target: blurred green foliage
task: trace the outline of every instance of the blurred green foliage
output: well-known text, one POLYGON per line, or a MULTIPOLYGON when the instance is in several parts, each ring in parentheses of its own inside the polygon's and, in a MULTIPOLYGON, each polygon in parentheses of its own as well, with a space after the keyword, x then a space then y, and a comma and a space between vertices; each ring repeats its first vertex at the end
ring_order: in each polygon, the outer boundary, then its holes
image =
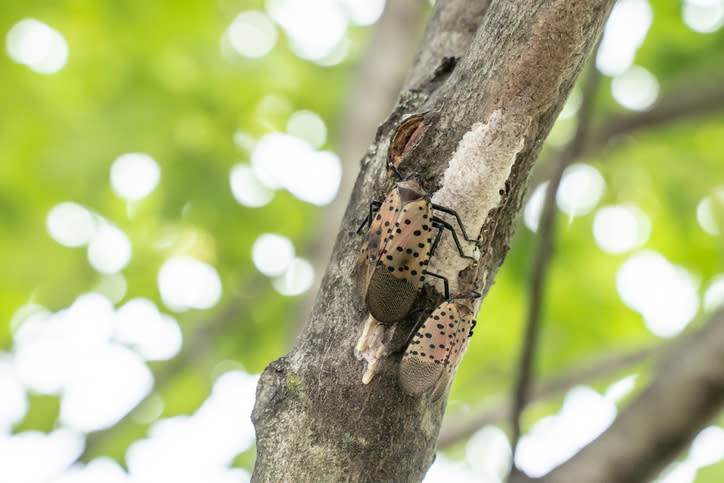
MULTIPOLYGON (((330 134, 326 148, 332 148, 367 29, 350 28, 351 55, 339 65, 323 67, 294 56, 282 35, 271 53, 260 59, 224 59, 218 46, 223 32, 240 10, 263 9, 262 3, 241 1, 125 2, 67 0, 4 2, 0 8, 0 32, 7 32, 20 18, 36 17, 63 33, 70 47, 69 63, 56 74, 41 75, 1 55, 0 186, 0 350, 12 351, 11 317, 21 306, 32 301, 54 311, 69 306, 78 295, 93 289, 105 278, 89 266, 85 248, 64 248, 47 235, 47 212, 59 202, 74 201, 109 219, 127 233, 134 249, 130 264, 122 271, 129 287, 124 300, 139 296, 150 298, 164 310, 156 283, 158 269, 168 256, 185 253, 215 266, 223 284, 222 299, 213 309, 176 314, 188 345, 204 336, 202 348, 159 383, 165 416, 192 413, 206 397, 212 382, 212 368, 222 360, 235 360, 254 374, 287 351, 299 326, 304 297, 290 298, 279 295, 251 263, 251 245, 262 232, 279 233, 291 239, 302 257, 314 247, 321 210, 281 191, 264 208, 245 208, 235 201, 228 186, 232 165, 249 159, 249 153, 233 143, 238 130, 257 138, 274 130, 284 131, 288 116, 299 109, 311 109, 325 120, 330 134), (161 182, 151 195, 132 206, 114 194, 109 183, 109 168, 119 154, 136 151, 148 152, 161 166, 161 182), (174 241, 158 249, 160 239, 174 241)), ((584 159, 600 170, 608 186, 599 204, 637 204, 649 217, 653 228, 645 247, 657 251, 698 278, 700 296, 715 274, 724 272, 724 243, 701 229, 695 217, 698 203, 724 183, 724 114, 716 114, 628 134, 584 159)), ((547 285, 542 336, 536 374, 541 379, 623 352, 650 346, 661 341, 647 330, 640 315, 624 305, 615 289, 616 270, 631 254, 609 255, 598 248, 591 233, 594 212, 571 220, 559 212, 555 254, 547 285)), ((526 312, 535 235, 521 224, 510 252, 478 317, 478 328, 454 384, 448 417, 452 418, 483 409, 492 398, 506 395, 511 390, 526 312)), ((661 99, 704 85, 724 85, 724 31, 698 35, 683 24, 679 3, 653 1, 654 23, 635 61, 658 77, 661 99)), ((127 444, 146 433, 144 426, 126 422, 89 455, 108 454, 121 461, 127 444)), ((52 428, 58 412, 54 397, 33 396, 29 414, 16 430, 52 428)), ((615 116, 628 114, 610 96, 609 80, 602 81, 597 92, 594 129, 615 116)), ((525 415, 526 426, 560 407, 560 397, 533 406, 525 415)), ((637 389, 646 381, 648 366, 637 366, 614 377, 588 383, 598 390, 634 370, 640 372, 637 389)), ((724 464, 702 470, 697 481, 714 482, 724 480, 724 464)), ((244 467, 253 460, 253 449, 236 459, 244 467)), ((707 318, 702 309, 687 330, 693 330, 707 318)), ((152 364, 158 374, 172 361, 152 364)), ((554 149, 547 146, 540 160, 544 163, 554 149)))

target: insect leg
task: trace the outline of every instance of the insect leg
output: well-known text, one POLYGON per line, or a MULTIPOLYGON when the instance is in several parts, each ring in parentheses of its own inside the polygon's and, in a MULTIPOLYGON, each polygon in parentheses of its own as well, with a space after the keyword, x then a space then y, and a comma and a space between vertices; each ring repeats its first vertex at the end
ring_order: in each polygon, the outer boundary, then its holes
POLYGON ((365 218, 360 226, 356 232, 359 234, 367 224, 372 222, 374 212, 378 211, 383 202, 381 202, 376 200, 372 200, 369 205, 369 215, 365 218))
POLYGON ((443 280, 444 286, 444 296, 445 300, 449 299, 450 298, 449 291, 449 283, 447 278, 441 275, 430 272, 426 270, 422 272, 426 275, 429 275, 436 278, 443 280))
POLYGON ((430 255, 433 255, 437 246, 438 245, 441 238, 442 232, 442 228, 433 221, 433 226, 438 228, 438 231, 432 244, 429 251, 430 255))
POLYGON ((433 209, 447 213, 455 217, 462 233, 464 238, 469 242, 477 241, 478 240, 468 238, 462 222, 460 217, 456 211, 450 208, 439 205, 433 203, 432 206, 433 209))
POLYGON ((433 226, 438 227, 441 233, 443 228, 447 228, 451 233, 459 253, 462 258, 466 258, 471 260, 475 260, 475 258, 470 256, 465 255, 462 248, 458 237, 456 232, 452 226, 447 222, 443 220, 433 216, 433 226))
POLYGON ((390 161, 388 159, 387 163, 387 167, 399 178, 400 181, 404 180, 402 176, 395 165, 390 161))

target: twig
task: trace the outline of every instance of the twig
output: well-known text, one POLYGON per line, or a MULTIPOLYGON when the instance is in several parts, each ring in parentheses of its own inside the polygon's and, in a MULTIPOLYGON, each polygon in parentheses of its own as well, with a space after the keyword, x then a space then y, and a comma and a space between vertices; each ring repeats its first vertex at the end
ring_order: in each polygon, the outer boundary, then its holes
MULTIPOLYGON (((638 131, 669 124, 692 118, 697 115, 703 116, 713 114, 724 110, 724 82, 720 79, 710 86, 695 86, 687 85, 679 89, 668 92, 647 111, 617 116, 606 121, 599 127, 591 132, 585 142, 581 142, 572 149, 567 149, 554 155, 555 160, 562 160, 569 165, 574 159, 590 156, 611 143, 616 139, 630 135, 638 131)), ((536 167, 531 180, 531 186, 536 186, 551 176, 549 172, 556 168, 554 163, 546 163, 536 167)))
MULTIPOLYGON (((572 158, 562 157, 555 162, 556 168, 547 188, 545 200, 539 223, 539 237, 531 280, 531 297, 523 347, 521 351, 518 373, 518 378, 514 394, 513 412, 511 420, 512 429, 513 463, 518 441, 521 433, 520 422, 522 412, 529 398, 533 367, 539 332, 541 307, 545 289, 545 280, 553 246, 553 236, 555 224, 555 196, 564 171, 572 158)), ((581 145, 585 145, 599 76, 598 72, 593 66, 589 66, 589 71, 584 84, 584 100, 579 112, 576 133, 564 152, 579 150, 581 145)), ((511 468, 515 468, 514 462, 511 468)))
POLYGON ((604 124, 590 140, 590 146, 586 146, 582 152, 594 148, 603 146, 618 135, 627 134, 640 129, 649 128, 684 119, 689 119, 697 115, 705 115, 721 111, 724 107, 724 91, 722 79, 708 85, 693 86, 688 83, 675 91, 670 92, 658 102, 649 110, 629 115, 616 117, 604 124))
POLYGON ((612 482, 625 483, 649 481, 686 447, 692 440, 724 407, 724 309, 712 317, 707 325, 689 337, 675 342, 667 351, 662 363, 650 385, 624 409, 620 413, 612 425, 597 438, 570 459, 540 479, 527 478, 519 472, 514 482, 569 483, 577 482, 596 483, 612 482))
MULTIPOLYGON (((598 380, 618 373, 634 365, 656 356, 660 353, 660 347, 656 346, 608 358, 583 369, 562 374, 540 384, 534 384, 528 403, 553 397, 577 385, 598 380)), ((447 424, 442 428, 438 441, 438 448, 445 448, 473 435, 477 430, 486 425, 496 423, 510 418, 513 412, 512 403, 509 399, 472 416, 464 418, 447 424)))

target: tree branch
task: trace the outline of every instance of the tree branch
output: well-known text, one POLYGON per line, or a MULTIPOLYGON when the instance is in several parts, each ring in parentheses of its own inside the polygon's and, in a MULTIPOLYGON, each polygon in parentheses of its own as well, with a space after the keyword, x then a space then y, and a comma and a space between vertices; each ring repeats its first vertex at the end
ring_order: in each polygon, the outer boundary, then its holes
MULTIPOLYGON (((540 326, 541 310, 544 297, 545 281, 553 247, 553 240, 555 224, 555 198, 564 171, 572 158, 562 156, 555 161, 554 174, 548 185, 538 229, 538 241, 531 279, 531 298, 527 320, 525 336, 520 358, 517 383, 513 397, 512 432, 513 462, 521 432, 520 425, 521 414, 527 403, 532 377, 534 360, 540 326)), ((564 152, 578 150, 580 146, 584 145, 589 132, 599 75, 595 67, 591 66, 584 84, 584 95, 575 134, 564 152)))
MULTIPOLYGON (((567 150, 554 156, 558 159, 562 158, 569 164, 576 159, 592 155, 615 141, 638 131, 669 124, 700 116, 710 115, 724 110, 724 82, 720 80, 710 85, 702 85, 693 87, 689 85, 667 92, 647 111, 639 112, 612 117, 590 133, 586 142, 582 143, 572 150, 567 150)), ((536 167, 531 184, 535 186, 549 178, 554 167, 554 163, 544 162, 536 167)))
MULTIPOLYGON (((577 385, 587 383, 611 376, 659 354, 660 347, 652 347, 621 355, 617 355, 598 362, 578 371, 572 371, 558 375, 545 382, 538 384, 534 383, 528 399, 529 404, 535 401, 544 400, 558 395, 577 385)), ((438 447, 443 448, 454 444, 473 435, 477 430, 489 424, 495 424, 510 418, 513 413, 513 402, 509 399, 484 410, 478 414, 462 418, 443 425, 438 440, 438 447)))
POLYGON ((688 445, 692 440, 724 407, 724 309, 713 316, 707 325, 687 338, 674 342, 664 358, 656 376, 648 387, 625 408, 607 430, 573 457, 540 479, 531 479, 520 475, 515 483, 530 481, 565 483, 573 482, 602 483, 606 482, 629 483, 647 481, 657 474, 688 445))
POLYGON ((579 155, 587 155, 593 149, 599 148, 622 134, 627 134, 641 129, 653 127, 685 119, 690 119, 698 115, 706 115, 724 110, 724 90, 721 78, 718 82, 706 85, 693 86, 689 84, 667 94, 649 110, 633 114, 618 116, 605 123, 597 131, 596 135, 591 137, 590 144, 584 146, 579 155))
MULTIPOLYGON (((458 287, 488 290, 507 252, 530 172, 542 143, 600 33, 614 0, 524 0, 491 3, 479 28, 459 32, 464 37, 472 39, 459 61, 423 62, 436 56, 419 55, 405 87, 395 111, 378 131, 375 143, 363 162, 331 260, 313 310, 294 348, 288 355, 270 364, 261 376, 252 417, 257 435, 257 457, 252 481, 328 480, 363 481, 420 481, 433 459, 446 398, 433 402, 427 396, 413 397, 403 393, 397 381, 400 353, 381 359, 371 384, 361 384, 363 365, 353 357, 353 349, 368 313, 361 293, 355 288, 350 275, 361 245, 360 237, 350 231, 357 227, 371 199, 380 199, 390 189, 391 181, 386 176, 387 147, 401 119, 410 112, 428 112, 426 133, 407 155, 399 169, 405 173, 418 172, 427 182, 433 202, 456 210, 470 234, 481 234, 480 240, 466 247, 476 261, 461 258, 448 238, 441 241, 430 265, 458 287)), ((451 7, 472 3, 458 0, 437 1, 432 18, 444 19, 451 7)), ((431 25, 423 45, 437 27, 431 25)), ((423 305, 438 296, 419 299, 423 305)), ((423 293, 434 291, 431 285, 423 293)))

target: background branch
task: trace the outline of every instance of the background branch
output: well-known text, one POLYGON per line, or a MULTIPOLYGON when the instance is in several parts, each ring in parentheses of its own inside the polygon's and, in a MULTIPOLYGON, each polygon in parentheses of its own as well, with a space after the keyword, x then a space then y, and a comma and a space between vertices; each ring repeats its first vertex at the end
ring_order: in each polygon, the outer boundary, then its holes
MULTIPOLYGON (((593 155, 613 143, 639 131, 683 121, 698 116, 712 115, 721 112, 724 108, 724 79, 709 85, 701 85, 695 86, 687 85, 664 94, 649 110, 610 117, 590 132, 585 141, 563 149, 536 166, 530 186, 536 186, 547 179, 551 178, 557 162, 562 161, 569 164, 577 159, 593 155)), ((692 78, 698 77, 692 74, 692 78)))
MULTIPOLYGON (((520 422, 522 411, 528 401, 540 324, 542 302, 544 297, 545 281, 553 247, 553 237, 555 225, 555 198, 564 170, 573 158, 569 156, 562 156, 554 161, 555 168, 553 176, 548 185, 538 229, 538 240, 531 279, 531 296, 523 346, 521 350, 517 382, 513 398, 513 410, 511 419, 513 456, 514 459, 521 432, 520 422)), ((574 152, 585 144, 591 120, 599 74, 596 68, 590 65, 589 71, 584 83, 584 98, 578 117, 576 133, 564 152, 574 152)))
MULTIPOLYGON (((528 403, 554 397, 578 385, 588 383, 612 376, 637 364, 659 355, 661 348, 657 346, 607 358, 582 369, 565 372, 540 383, 532 383, 532 388, 529 392, 528 403)), ((445 448, 471 436, 478 430, 484 426, 501 422, 512 417, 513 411, 513 402, 510 398, 484 410, 475 415, 459 418, 443 425, 438 442, 438 448, 445 448)))
POLYGON ((569 460, 542 478, 534 480, 518 474, 514 482, 537 481, 548 483, 571 483, 575 482, 600 483, 608 482, 627 483, 647 481, 656 475, 688 445, 692 440, 724 407, 724 309, 712 317, 706 326, 690 336, 675 342, 667 352, 655 377, 648 387, 625 408, 621 412, 611 426, 597 438, 569 460))
POLYGON ((590 139, 590 144, 584 145, 579 155, 585 155, 609 142, 619 135, 631 133, 638 130, 660 126, 665 124, 723 111, 724 105, 724 78, 707 85, 696 85, 686 84, 666 94, 648 110, 632 114, 617 116, 602 125, 590 139))

